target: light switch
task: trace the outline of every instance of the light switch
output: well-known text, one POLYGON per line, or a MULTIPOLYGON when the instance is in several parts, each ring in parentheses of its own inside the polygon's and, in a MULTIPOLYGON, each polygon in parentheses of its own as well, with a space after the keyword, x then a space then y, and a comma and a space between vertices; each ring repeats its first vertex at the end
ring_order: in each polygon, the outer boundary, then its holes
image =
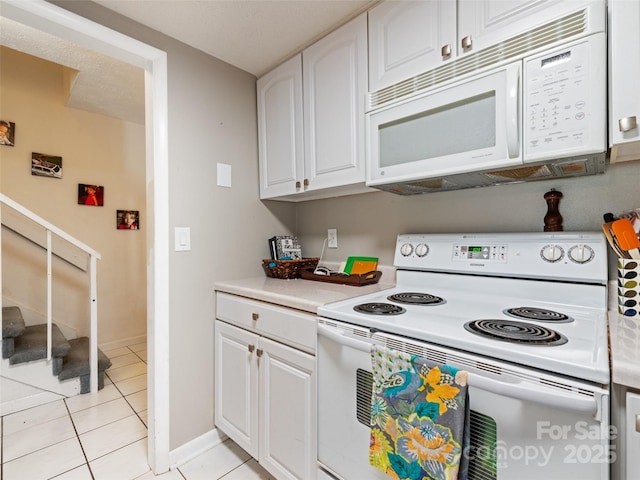
POLYGON ((217 185, 224 187, 231 187, 231 165, 221 163, 217 163, 217 185))
POLYGON ((190 232, 190 227, 175 227, 175 251, 191 251, 190 232))

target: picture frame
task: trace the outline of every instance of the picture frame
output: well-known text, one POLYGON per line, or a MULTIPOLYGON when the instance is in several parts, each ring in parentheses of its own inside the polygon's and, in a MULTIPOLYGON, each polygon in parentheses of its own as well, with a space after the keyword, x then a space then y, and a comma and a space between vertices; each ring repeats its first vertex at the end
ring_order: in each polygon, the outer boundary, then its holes
POLYGON ((7 120, 0 120, 0 146, 9 146, 13 147, 15 144, 15 123, 7 120))
POLYGON ((139 217, 139 211, 135 210, 116 210, 116 228, 119 230, 137 230, 140 228, 139 217))
POLYGON ((97 206, 104 206, 104 187, 99 185, 91 184, 78 184, 78 205, 97 206))
POLYGON ((62 157, 54 155, 38 153, 39 152, 32 152, 31 157, 31 174, 34 176, 41 176, 51 178, 61 179, 63 175, 62 161, 63 161, 62 157))

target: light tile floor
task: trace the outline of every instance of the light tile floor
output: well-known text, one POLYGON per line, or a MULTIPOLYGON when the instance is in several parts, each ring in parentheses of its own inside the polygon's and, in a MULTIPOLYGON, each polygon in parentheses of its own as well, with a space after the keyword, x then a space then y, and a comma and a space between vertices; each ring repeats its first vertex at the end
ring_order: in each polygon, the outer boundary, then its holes
POLYGON ((56 401, 3 416, 0 422, 0 455, 2 466, 0 478, 6 480, 148 480, 158 478, 164 480, 267 480, 273 478, 254 460, 229 439, 174 470, 157 477, 151 472, 147 462, 147 435, 146 344, 137 344, 105 352, 113 364, 106 372, 105 387, 96 394, 87 394, 56 401))

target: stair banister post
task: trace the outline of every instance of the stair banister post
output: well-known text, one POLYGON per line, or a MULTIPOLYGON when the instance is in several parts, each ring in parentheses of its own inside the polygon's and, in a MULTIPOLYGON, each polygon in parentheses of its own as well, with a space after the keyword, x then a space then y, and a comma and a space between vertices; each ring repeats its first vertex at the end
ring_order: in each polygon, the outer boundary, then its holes
POLYGON ((51 230, 47 229, 47 361, 51 361, 52 357, 52 234, 51 230))
POLYGON ((98 328, 97 311, 97 256, 91 253, 90 258, 90 317, 90 340, 89 344, 90 352, 89 358, 90 360, 90 393, 98 392, 98 336, 97 332, 98 328))

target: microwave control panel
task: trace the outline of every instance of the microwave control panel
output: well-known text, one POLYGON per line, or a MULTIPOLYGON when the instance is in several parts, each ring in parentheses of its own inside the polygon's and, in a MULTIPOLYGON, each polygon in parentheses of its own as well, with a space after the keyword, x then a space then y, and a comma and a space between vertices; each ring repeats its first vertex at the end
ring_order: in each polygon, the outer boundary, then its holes
POLYGON ((597 67, 591 64, 598 55, 594 55, 594 43, 587 39, 579 43, 555 50, 548 54, 525 60, 525 102, 526 114, 524 123, 525 159, 546 158, 551 153, 570 149, 576 153, 590 145, 594 108, 598 107, 591 96, 595 90, 589 70, 597 67))

